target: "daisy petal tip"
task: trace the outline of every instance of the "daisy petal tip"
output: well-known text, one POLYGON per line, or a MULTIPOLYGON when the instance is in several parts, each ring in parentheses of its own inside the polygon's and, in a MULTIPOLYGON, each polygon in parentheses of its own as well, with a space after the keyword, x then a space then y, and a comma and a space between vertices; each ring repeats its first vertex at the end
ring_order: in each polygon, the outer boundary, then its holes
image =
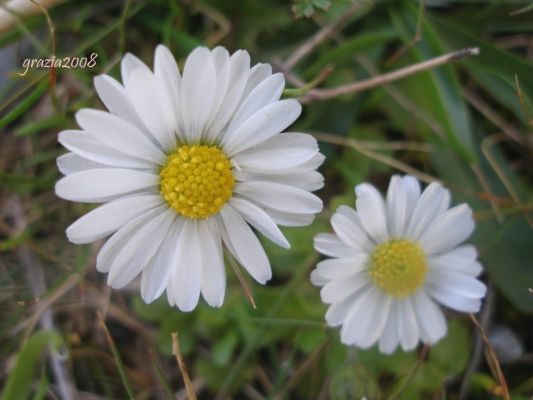
POLYGON ((197 303, 196 301, 192 302, 184 302, 186 303, 180 302, 178 301, 176 305, 182 312, 192 312, 196 307, 197 303))
POLYGON ((147 304, 148 304, 152 303, 155 299, 155 297, 151 296, 149 296, 141 290, 141 297, 143 301, 147 304))

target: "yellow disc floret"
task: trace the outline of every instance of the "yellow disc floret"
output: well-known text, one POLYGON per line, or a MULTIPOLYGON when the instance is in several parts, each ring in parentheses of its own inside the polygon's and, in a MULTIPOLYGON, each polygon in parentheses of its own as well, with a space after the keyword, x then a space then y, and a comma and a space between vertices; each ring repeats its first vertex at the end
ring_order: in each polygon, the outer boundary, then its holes
POLYGON ((180 214, 190 218, 206 218, 218 212, 232 195, 232 191, 235 181, 229 160, 223 152, 216 146, 198 145, 182 145, 173 153, 168 156, 165 164, 160 172, 160 178, 161 194, 168 204, 180 214))
POLYGON ((427 272, 427 268, 426 257, 419 245, 407 240, 392 240, 379 245, 375 248, 371 258, 371 264, 369 270, 369 274, 375 284, 388 294, 397 298, 403 298, 414 293, 423 283, 427 272))

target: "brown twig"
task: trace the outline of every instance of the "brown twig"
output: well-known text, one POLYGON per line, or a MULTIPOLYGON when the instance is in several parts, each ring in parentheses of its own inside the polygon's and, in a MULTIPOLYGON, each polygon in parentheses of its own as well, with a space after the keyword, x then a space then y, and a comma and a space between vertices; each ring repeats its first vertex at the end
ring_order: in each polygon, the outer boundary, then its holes
POLYGON ((495 352, 483 328, 479 322, 476 318, 474 314, 469 314, 472 321, 479 331, 484 344, 485 344, 485 354, 487 362, 495 379, 498 381, 499 387, 499 391, 502 397, 506 400, 511 400, 510 395, 505 377, 503 373, 495 352))
POLYGON ((429 345, 424 345, 418 356, 417 360, 411 369, 408 373, 405 378, 394 392, 389 398, 389 400, 393 400, 397 398, 407 387, 410 383, 418 370, 422 365, 426 359, 429 352, 429 345))
POLYGON ((422 38, 422 31, 425 12, 425 2, 422 0, 419 3, 418 17, 417 18, 416 32, 413 38, 409 42, 398 49, 385 63, 386 66, 392 65, 395 62, 401 57, 410 49, 418 43, 419 43, 422 38))
MULTIPOLYGON (((51 59, 54 60, 56 55, 56 46, 55 27, 49 14, 45 6, 42 5, 39 1, 35 0, 29 0, 34 4, 35 4, 44 15, 46 19, 48 27, 51 43, 51 59)), ((55 62, 53 62, 49 73, 49 85, 52 102, 55 110, 59 115, 59 103, 56 88, 56 84, 57 72, 55 66, 55 62)))
POLYGON ((494 109, 472 90, 464 90, 463 95, 472 106, 486 118, 490 121, 511 139, 520 144, 524 145, 525 143, 523 135, 514 127, 502 118, 494 109))
POLYGON ((196 400, 196 395, 191 381, 184 361, 180 349, 179 339, 178 336, 178 332, 172 332, 172 352, 175 357, 179 367, 185 386, 187 394, 189 400, 196 400))
POLYGON ((336 97, 348 94, 352 94, 383 85, 415 74, 424 71, 435 68, 448 63, 465 57, 479 54, 479 48, 466 48, 451 52, 443 55, 390 72, 363 80, 332 88, 322 89, 313 89, 299 99, 301 103, 307 103, 317 101, 324 101, 336 97))
POLYGON ((236 276, 237 277, 242 288, 245 296, 255 310, 257 308, 249 285, 246 279, 238 265, 237 261, 234 258, 229 252, 226 252, 227 258, 236 276))
MULTIPOLYGON (((470 381, 471 377, 478 368, 482 360, 483 342, 480 332, 477 330, 475 337, 472 355, 469 363, 463 376, 459 394, 459 400, 464 400, 468 398, 470 386, 470 381)), ((495 293, 489 281, 487 288, 487 292, 483 306, 480 315, 480 323, 484 330, 487 330, 491 322, 495 301, 495 293)))
POLYGON ((301 60, 325 40, 336 32, 344 27, 350 20, 362 7, 365 2, 359 0, 354 2, 352 6, 338 19, 323 27, 296 49, 284 64, 284 70, 290 70, 301 60))
POLYGON ((527 123, 530 127, 533 126, 533 117, 530 112, 529 108, 527 104, 521 88, 517 74, 515 74, 515 79, 516 91, 523 113, 527 120, 527 123))
MULTIPOLYGON (((444 141, 446 137, 446 133, 443 127, 434 119, 428 114, 418 105, 414 103, 401 92, 391 85, 385 85, 381 88, 406 111, 411 114, 424 123, 437 135, 444 141)), ((379 72, 367 57, 362 56, 358 56, 357 61, 373 76, 378 76, 379 72)))
POLYGON ((194 9, 194 10, 203 14, 213 21, 218 25, 220 29, 216 31, 209 35, 206 39, 206 43, 209 47, 213 47, 223 39, 231 30, 232 26, 231 21, 216 9, 203 2, 194 0, 184 0, 182 1, 194 9))
POLYGON ((110 333, 100 312, 97 312, 97 318, 100 324, 106 338, 110 347, 120 376, 125 389, 130 399, 134 399, 135 398, 133 389, 129 381, 129 377, 125 367, 120 356, 118 349, 110 333))
POLYGON ((310 132, 319 141, 349 147, 372 159, 380 162, 405 173, 415 176, 420 180, 427 183, 438 181, 436 177, 422 172, 405 163, 377 152, 370 150, 356 140, 335 135, 327 134, 326 133, 310 132))
POLYGON ((493 192, 489 182, 478 163, 471 163, 470 167, 474 173, 480 184, 482 189, 489 195, 489 202, 494 213, 496 217, 498 223, 503 223, 503 215, 497 203, 498 202, 493 201, 495 195, 493 192))
MULTIPOLYGON (((483 154, 485 158, 497 175, 516 204, 520 204, 521 202, 520 196, 518 194, 510 181, 503 170, 499 166, 494 156, 490 151, 491 147, 495 145, 500 142, 506 138, 500 135, 491 135, 483 140, 480 147, 483 154)), ((524 216, 530 227, 533 229, 533 220, 530 216, 526 209, 524 212, 524 216)))

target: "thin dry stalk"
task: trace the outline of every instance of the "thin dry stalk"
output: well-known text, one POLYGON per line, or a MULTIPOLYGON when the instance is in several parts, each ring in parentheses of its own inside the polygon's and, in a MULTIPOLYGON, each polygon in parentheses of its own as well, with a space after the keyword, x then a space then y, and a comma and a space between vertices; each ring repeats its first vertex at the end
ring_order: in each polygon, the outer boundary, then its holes
POLYGON ((317 101, 324 101, 336 97, 348 94, 352 94, 380 86, 418 73, 424 71, 435 68, 448 63, 465 57, 479 54, 479 48, 466 48, 455 51, 418 63, 387 73, 364 80, 332 88, 322 89, 313 89, 299 99, 303 103, 307 103, 317 101))
POLYGON ((227 251, 227 258, 234 272, 237 277, 242 288, 245 296, 255 310, 257 308, 249 285, 246 279, 233 256, 227 251))
POLYGON ((523 135, 514 127, 502 118, 494 109, 472 90, 464 90, 463 95, 472 106, 497 127, 510 138, 516 142, 523 145, 526 144, 523 135))
POLYGON ((521 88, 517 74, 515 74, 515 82, 517 95, 519 99, 523 113, 527 120, 528 125, 531 127, 533 126, 533 117, 530 112, 529 108, 527 104, 521 88))
POLYGON ((425 2, 422 0, 419 3, 419 8, 418 12, 417 21, 416 32, 414 36, 409 42, 398 49, 385 63, 386 66, 392 65, 395 62, 400 58, 410 49, 422 40, 422 31, 425 12, 425 2))
POLYGON ((495 379, 496 379, 499 385, 498 391, 500 392, 499 394, 506 400, 511 400, 510 394, 508 388, 508 386, 495 352, 483 328, 477 319, 474 314, 469 314, 471 319, 475 325, 478 329, 486 349, 485 353, 487 362, 495 379))
POLYGON ((51 8, 65 0, 40 0, 38 6, 34 1, 20 0, 11 0, 0 5, 0 35, 6 32, 19 22, 20 24, 20 18, 29 15, 37 14, 41 11, 40 7, 47 8, 51 8))
POLYGON ((420 180, 424 182, 429 183, 436 181, 440 181, 436 177, 422 172, 405 163, 374 151, 370 150, 356 140, 334 135, 323 133, 311 132, 314 137, 319 141, 349 147, 372 159, 380 162, 405 173, 415 176, 420 180))
POLYGON ((203 2, 192 0, 184 0, 182 1, 194 9, 194 10, 203 14, 213 21, 218 25, 220 29, 214 32, 208 36, 206 40, 206 44, 210 47, 214 46, 222 40, 231 30, 232 26, 231 21, 216 9, 203 2))
POLYGON ((503 223, 504 218, 502 213, 497 203, 493 200, 495 196, 488 180, 477 163, 475 163, 470 165, 470 166, 477 178, 482 188, 489 196, 489 202, 499 224, 503 223))
MULTIPOLYGON (((398 90, 391 85, 385 85, 382 89, 401 107, 407 112, 411 114, 424 123, 437 135, 444 141, 446 137, 446 133, 443 127, 419 106, 411 101, 398 90)), ((362 56, 358 56, 357 61, 373 76, 378 76, 379 72, 367 57, 362 56)))
POLYGON ((296 49, 284 64, 284 70, 291 70, 295 65, 311 52, 319 45, 350 22, 350 20, 364 5, 365 1, 355 1, 353 5, 338 19, 326 25, 303 43, 303 44, 296 49))
POLYGON ((394 392, 389 398, 389 400, 393 400, 397 398, 408 386, 412 381, 417 372, 422 365, 426 359, 429 352, 429 345, 424 345, 419 355, 417 360, 411 369, 408 373, 405 378, 394 392))
POLYGON ((196 396, 193 385, 191 381, 184 361, 180 349, 179 339, 178 336, 178 332, 172 332, 172 352, 175 357, 182 375, 186 390, 187 394, 189 400, 196 400, 196 396))
MULTIPOLYGON (((494 156, 490 151, 491 147, 502 141, 507 138, 500 135, 491 135, 483 140, 481 144, 481 150, 483 154, 487 161, 498 176, 500 180, 503 184, 515 203, 515 204, 520 205, 521 201, 520 197, 505 173, 500 167, 497 162, 494 156)), ((533 229, 533 220, 526 209, 523 214, 530 227, 533 229)))

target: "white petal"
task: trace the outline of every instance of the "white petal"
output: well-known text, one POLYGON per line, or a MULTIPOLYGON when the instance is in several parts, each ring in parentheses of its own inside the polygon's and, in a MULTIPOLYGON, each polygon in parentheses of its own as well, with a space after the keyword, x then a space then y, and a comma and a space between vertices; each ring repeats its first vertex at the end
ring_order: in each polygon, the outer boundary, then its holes
POLYGON ((139 130, 133 125, 109 113, 103 111, 90 109, 82 109, 76 113, 76 119, 79 125, 85 130, 89 132, 102 142, 106 144, 110 147, 121 152, 156 163, 162 163, 165 159, 165 155, 139 130))
POLYGON ((321 189, 324 185, 324 179, 322 175, 316 171, 311 171, 292 173, 281 173, 284 171, 276 171, 276 173, 269 174, 261 173, 250 173, 240 170, 242 171, 235 171, 234 175, 237 180, 243 182, 257 181, 262 182, 268 181, 269 182, 286 185, 307 191, 313 191, 321 189))
POLYGON ((263 182, 255 181, 253 182, 241 182, 236 184, 234 188, 234 192, 252 200, 259 204, 264 205, 277 210, 288 212, 293 212, 302 214, 313 213, 319 213, 322 209, 322 201, 316 196, 304 190, 286 185, 270 182, 263 182))
POLYGON ((162 206, 142 214, 133 219, 114 233, 106 242, 97 256, 96 265, 97 270, 101 272, 108 272, 111 266, 122 249, 133 235, 143 226, 156 216, 165 210, 166 206, 162 206))
POLYGON ((221 71, 226 65, 228 62, 230 58, 229 52, 225 48, 221 46, 218 46, 212 50, 211 53, 213 57, 214 62, 216 71, 217 71, 217 75, 219 75, 221 71))
POLYGON ((425 343, 432 345, 442 338, 446 334, 447 328, 446 321, 440 308, 427 295, 424 290, 419 290, 414 294, 413 301, 421 336, 425 343))
POLYGON ((341 341, 346 344, 350 345, 355 344, 364 348, 369 347, 378 340, 384 327, 389 311, 391 302, 390 297, 382 294, 375 287, 371 286, 360 295, 346 317, 341 329, 341 341))
POLYGON ((65 148, 82 157, 95 162, 111 166, 130 168, 149 168, 153 167, 153 163, 147 160, 141 158, 133 157, 110 147, 99 140, 93 134, 79 130, 67 130, 60 132, 58 140, 65 148))
POLYGON ((179 133, 182 124, 179 111, 181 107, 180 104, 180 92, 181 78, 179 70, 175 60, 169 49, 162 45, 158 45, 155 52, 154 67, 154 74, 159 91, 166 100, 164 102, 167 106, 162 110, 165 114, 165 118, 170 127, 173 132, 179 133))
POLYGON ((436 182, 432 182, 423 192, 416 205, 407 230, 406 237, 416 241, 420 238, 420 236, 424 231, 438 216, 449 208, 450 202, 450 194, 448 190, 442 187, 440 183, 436 182))
POLYGON ((184 125, 184 136, 190 144, 199 143, 207 120, 210 114, 214 100, 217 83, 215 65, 210 51, 204 47, 198 47, 187 58, 182 77, 180 99, 182 120, 184 125))
MULTIPOLYGON (((210 142, 216 139, 233 115, 240 101, 248 80, 250 61, 249 53, 243 50, 240 50, 233 54, 231 58, 224 68, 227 69, 227 85, 222 88, 219 80, 212 113, 208 125, 210 125, 206 135, 206 140, 210 142)), ((226 74, 225 70, 222 74, 226 74)))
POLYGON ((55 190, 57 195, 67 200, 85 202, 96 202, 107 201, 101 199, 107 199, 141 190, 155 187, 159 182, 159 177, 154 174, 126 169, 116 168, 101 168, 103 169, 88 170, 75 173, 64 177, 56 183, 55 190))
POLYGON ((316 270, 320 272, 322 276, 329 280, 337 279, 341 279, 349 275, 366 270, 368 267, 368 263, 369 259, 367 255, 359 255, 358 257, 354 258, 328 259, 321 261, 317 264, 316 270))
POLYGON ((359 291, 356 292, 340 301, 333 304, 329 307, 326 313, 325 318, 328 325, 333 327, 338 326, 342 324, 351 308, 353 307, 359 295, 359 291))
POLYGON ((347 245, 360 252, 371 252, 374 246, 365 231, 361 226, 359 217, 356 211, 346 206, 342 205, 337 210, 331 218, 331 224, 338 237, 347 245))
POLYGON ((287 99, 265 106, 247 119, 233 132, 228 131, 222 144, 226 153, 231 156, 254 146, 278 134, 290 125, 297 119, 301 112, 301 105, 294 99, 287 99))
MULTIPOLYGON (((255 87, 238 109, 230 122, 227 130, 230 135, 246 121, 250 117, 262 108, 279 100, 285 85, 284 77, 281 73, 277 73, 266 78, 255 87)), ((252 71, 250 75, 254 75, 252 71)))
POLYGON ((314 246, 315 250, 327 256, 338 258, 358 258, 361 254, 353 248, 346 245, 334 234, 321 233, 314 236, 314 246))
POLYGON ((70 152, 58 157, 56 161, 58 168, 61 173, 65 175, 69 175, 73 173, 91 169, 105 168, 109 165, 102 164, 82 157, 74 153, 70 152))
POLYGON ((174 109, 166 89, 167 87, 166 82, 160 82, 161 77, 156 78, 152 72, 142 69, 137 69, 131 73, 131 79, 127 89, 128 94, 138 114, 150 133, 164 151, 168 151, 174 149, 176 145, 176 139, 175 130, 177 130, 175 115, 178 109, 174 109))
POLYGON ((342 279, 335 279, 325 285, 320 292, 322 302, 329 304, 335 303, 343 299, 369 284, 370 278, 366 271, 352 273, 352 274, 342 279))
POLYGON ((174 210, 167 209, 155 216, 148 222, 140 227, 129 239, 124 245, 111 266, 109 270, 108 283, 112 288, 122 288, 131 282, 142 270, 147 265, 164 241, 171 225, 176 215, 174 210))
POLYGON ((277 225, 291 227, 307 226, 311 224, 315 218, 313 214, 298 214, 290 212, 284 212, 277 210, 272 209, 268 207, 262 207, 273 220, 277 225))
POLYGON ((477 257, 477 251, 475 247, 471 245, 463 245, 450 250, 442 255, 442 257, 446 257, 457 258, 471 261, 475 261, 477 257))
MULTIPOLYGON (((467 246, 462 246, 456 249, 467 248, 470 250, 463 250, 446 252, 438 256, 429 257, 428 262, 430 269, 443 270, 456 271, 454 272, 465 274, 472 277, 477 277, 482 271, 482 267, 479 262, 475 261, 476 254, 473 246, 467 246), (472 258, 462 257, 461 255, 472 250, 474 251, 472 258)), ((469 256, 472 254, 467 254, 465 255, 469 256)))
POLYGON ((227 237, 223 237, 228 249, 232 252, 234 256, 258 283, 264 284, 271 278, 272 273, 269 261, 259 241, 251 229, 240 215, 229 205, 225 205, 221 210, 220 214, 227 237))
POLYGON ((123 226, 132 219, 163 204, 162 198, 158 195, 146 194, 116 199, 97 208, 86 214, 77 220, 67 228, 66 233, 69 240, 74 243, 89 243, 107 236, 123 226))
POLYGON ((379 349, 381 353, 387 354, 391 354, 395 350, 399 343, 396 326, 397 325, 398 311, 398 306, 397 302, 393 301, 390 308, 388 317, 384 327, 383 331, 379 340, 379 349))
POLYGON ((420 243, 425 252, 430 255, 439 253, 454 248, 468 238, 474 229, 475 225, 472 215, 472 211, 469 206, 465 204, 461 204, 448 210, 437 217, 423 233, 420 239, 420 243))
MULTIPOLYGON (((250 94, 259 84, 272 75, 272 67, 268 64, 264 64, 258 63, 251 68, 246 86, 241 99, 246 100, 250 95, 250 94)), ((281 94, 274 100, 278 100, 281 94)))
POLYGON ((310 280, 313 285, 317 287, 321 287, 325 285, 330 282, 330 278, 329 280, 322 272, 317 269, 315 269, 311 272, 310 276, 310 280))
POLYGON ((172 271, 175 265, 173 257, 181 229, 182 219, 178 217, 175 218, 161 247, 142 272, 140 289, 142 298, 146 303, 150 303, 159 297, 168 286, 171 278, 172 271))
POLYGON ((94 86, 100 98, 108 110, 113 114, 129 122, 137 127, 141 131, 146 132, 147 129, 140 119, 127 94, 123 86, 113 78, 107 75, 99 75, 94 78, 94 86))
POLYGON ((126 88, 129 86, 131 79, 131 75, 134 71, 139 69, 147 71, 151 70, 137 57, 130 53, 126 53, 121 62, 121 75, 123 84, 126 88))
POLYGON ((299 165, 311 159, 319 151, 316 139, 310 135, 301 133, 281 133, 243 152, 237 154, 232 158, 241 168, 249 168, 261 170, 279 170, 299 165))
POLYGON ((475 313, 479 311, 481 304, 481 299, 476 298, 460 296, 448 287, 445 288, 428 283, 427 288, 428 294, 441 304, 455 310, 464 312, 475 313))
POLYGON ((410 298, 407 298, 397 302, 397 332, 400 344, 404 351, 409 351, 415 348, 419 340, 419 334, 418 325, 415 312, 410 298))
POLYGON ((198 226, 199 236, 202 241, 202 251, 201 255, 202 261, 202 272, 201 293, 208 304, 213 307, 221 307, 224 301, 226 282, 226 278, 222 248, 221 237, 218 231, 217 224, 209 222, 213 220, 199 221, 198 226))
POLYGON ((420 184, 416 178, 409 176, 402 177, 398 176, 393 176, 389 185, 386 201, 387 219, 389 230, 391 237, 402 237, 406 232, 417 202, 420 196, 420 184))
POLYGON ((356 203, 357 211, 361 221, 361 223, 368 235, 377 243, 387 241, 389 237, 387 227, 385 205, 382 197, 375 187, 369 184, 363 183, 365 184, 360 184, 355 187, 356 197, 357 195, 356 203))
POLYGON ((203 238, 200 237, 198 229, 198 221, 188 219, 184 219, 182 230, 176 245, 176 258, 177 262, 174 266, 170 283, 173 297, 179 309, 183 311, 192 311, 196 306, 200 296, 202 276, 202 263, 201 258, 203 238))
POLYGON ((290 248, 290 244, 272 219, 261 209, 250 202, 233 196, 229 203, 232 207, 244 217, 247 222, 273 242, 285 248, 290 248))
POLYGON ((475 278, 462 273, 446 269, 434 269, 429 271, 426 280, 436 286, 446 288, 460 296, 478 298, 484 297, 486 290, 485 285, 475 278))

